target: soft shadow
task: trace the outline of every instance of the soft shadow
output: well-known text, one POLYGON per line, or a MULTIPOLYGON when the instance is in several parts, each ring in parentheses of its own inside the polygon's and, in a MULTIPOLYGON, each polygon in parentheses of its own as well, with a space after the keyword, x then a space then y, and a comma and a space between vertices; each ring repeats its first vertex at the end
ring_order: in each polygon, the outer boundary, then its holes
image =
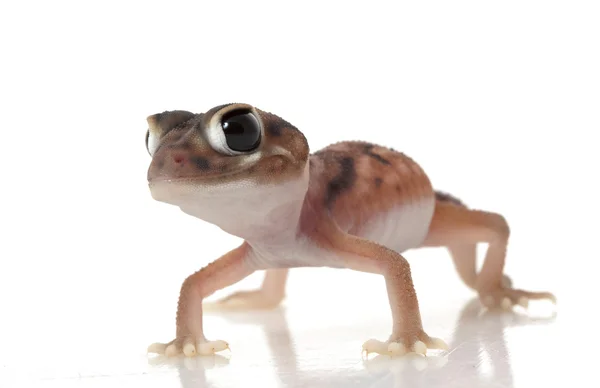
POLYGON ((264 333, 273 361, 273 365, 279 380, 285 387, 288 382, 288 377, 296 377, 298 373, 298 360, 292 336, 290 333, 284 305, 282 305, 270 310, 258 310, 250 312, 235 312, 231 311, 217 312, 208 312, 207 315, 214 314, 235 324, 246 324, 260 327, 264 333))
POLYGON ((505 328, 536 324, 547 324, 554 321, 554 316, 546 318, 534 318, 521 314, 517 311, 489 311, 483 308, 478 298, 474 298, 464 306, 459 315, 452 341, 449 344, 450 352, 444 352, 439 356, 413 356, 394 358, 379 356, 364 362, 366 368, 369 372, 380 375, 377 381, 369 387, 390 386, 398 387, 411 386, 458 386, 479 387, 500 386, 509 388, 514 386, 509 354, 504 334, 505 328), (490 373, 484 370, 485 357, 490 360, 490 373))
POLYGON ((221 355, 189 358, 183 356, 175 357, 157 356, 148 358, 148 363, 152 366, 158 369, 174 369, 178 371, 178 375, 182 388, 200 388, 213 386, 206 378, 205 370, 211 369, 225 366, 229 364, 229 358, 221 355))
MULTIPOLYGON (((555 318, 533 318, 518 312, 491 312, 484 309, 477 298, 472 298, 460 311, 452 339, 449 343, 450 351, 424 357, 411 355, 395 358, 379 356, 363 361, 364 370, 352 370, 342 375, 326 370, 319 371, 314 369, 307 371, 300 370, 293 339, 288 326, 284 305, 272 310, 248 312, 209 312, 236 324, 249 324, 261 327, 267 340, 276 374, 281 386, 342 387, 417 387, 421 386, 468 387, 473 388, 494 386, 514 387, 509 353, 503 331, 509 327, 551 323, 555 318), (490 369, 484 366, 486 357, 490 363, 490 369)), ((206 380, 205 370, 228 365, 229 360, 226 356, 216 355, 211 357, 200 357, 189 359, 182 357, 175 358, 157 357, 150 360, 155 367, 177 368, 182 388, 198 388, 216 386, 206 380)))
MULTIPOLYGON (((282 305, 272 310, 246 312, 226 311, 206 311, 205 316, 214 315, 236 324, 249 324, 259 326, 263 330, 273 357, 275 369, 281 383, 285 385, 286 376, 296 376, 298 369, 296 354, 285 314, 285 310, 282 305)), ((157 369, 166 368, 177 370, 182 388, 194 388, 215 387, 219 384, 212 384, 207 380, 205 371, 211 369, 229 365, 229 358, 218 354, 211 356, 189 358, 182 356, 169 358, 164 356, 148 357, 148 363, 157 369)))

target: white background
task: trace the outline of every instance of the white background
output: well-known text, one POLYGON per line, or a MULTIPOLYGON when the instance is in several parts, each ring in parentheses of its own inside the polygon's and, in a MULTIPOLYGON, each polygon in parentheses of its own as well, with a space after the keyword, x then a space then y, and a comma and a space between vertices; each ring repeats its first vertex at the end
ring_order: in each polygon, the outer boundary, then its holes
MULTIPOLYGON (((0 6, 1 191, 0 212, 0 386, 217 386, 353 386, 450 385, 484 386, 488 380, 505 387, 533 387, 585 375, 595 354, 598 259, 598 141, 594 138, 600 127, 600 33, 597 1, 533 1, 343 2, 80 2, 4 1, 0 6), (442 369, 420 371, 384 361, 375 372, 360 360, 360 345, 368 338, 386 339, 389 334, 389 312, 382 278, 328 268, 292 271, 285 308, 271 313, 242 314, 233 322, 220 315, 206 317, 207 336, 230 341, 233 352, 189 370, 182 364, 155 366, 143 354, 151 342, 171 340, 179 285, 186 276, 235 246, 239 240, 150 197, 145 178, 149 159, 144 146, 147 115, 177 108, 200 113, 218 104, 244 101, 283 117, 304 131, 313 150, 343 139, 364 139, 403 150, 423 165, 437 188, 453 193, 472 206, 504 213, 513 229, 506 268, 519 288, 554 291, 559 299, 557 319, 549 323, 501 326, 504 320, 528 323, 528 318, 504 317, 461 325, 456 319, 473 295, 459 282, 446 251, 434 249, 409 252, 427 331, 454 344, 442 369), (481 346, 477 332, 488 342, 481 346)), ((233 288, 254 288, 264 276, 259 272, 233 288)))

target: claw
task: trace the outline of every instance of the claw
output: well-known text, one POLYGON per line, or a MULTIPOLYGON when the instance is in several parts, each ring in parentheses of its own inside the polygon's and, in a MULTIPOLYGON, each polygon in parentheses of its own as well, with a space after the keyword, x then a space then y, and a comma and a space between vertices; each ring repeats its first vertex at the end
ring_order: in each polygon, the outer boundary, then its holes
POLYGON ((427 343, 419 340, 415 341, 412 345, 407 346, 404 342, 400 341, 382 342, 374 339, 370 339, 364 343, 362 347, 361 356, 365 353, 368 358, 369 353, 376 353, 382 355, 388 355, 392 357, 397 356, 402 356, 409 353, 414 353, 425 356, 428 349, 436 349, 447 350, 449 347, 442 339, 433 337, 426 337, 427 343))
POLYGON ((229 345, 226 341, 218 340, 216 341, 211 341, 199 344, 198 349, 198 353, 202 355, 213 355, 214 353, 229 349, 229 345))
POLYGON ((431 337, 431 342, 429 346, 429 347, 433 349, 448 350, 449 348, 448 344, 443 340, 441 338, 431 337))
POLYGON ((367 352, 367 356, 369 353, 388 354, 388 348, 385 343, 382 342, 375 339, 368 339, 363 345, 362 349, 367 352))

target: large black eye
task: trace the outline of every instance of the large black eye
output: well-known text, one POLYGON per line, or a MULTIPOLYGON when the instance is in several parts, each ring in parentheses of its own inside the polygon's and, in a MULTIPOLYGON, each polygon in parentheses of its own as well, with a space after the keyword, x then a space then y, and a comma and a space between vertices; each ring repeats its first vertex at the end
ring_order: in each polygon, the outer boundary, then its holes
POLYGON ((221 123, 228 147, 233 151, 244 152, 251 151, 259 146, 261 137, 260 124, 254 115, 247 111, 234 111, 224 114, 221 120, 221 123))

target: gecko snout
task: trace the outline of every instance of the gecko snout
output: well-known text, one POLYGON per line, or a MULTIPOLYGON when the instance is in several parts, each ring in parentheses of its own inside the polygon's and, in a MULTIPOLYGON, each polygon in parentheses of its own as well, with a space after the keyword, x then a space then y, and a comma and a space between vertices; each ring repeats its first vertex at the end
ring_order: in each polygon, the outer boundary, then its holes
POLYGON ((177 165, 183 165, 186 161, 187 158, 183 155, 178 153, 174 153, 172 156, 172 158, 173 162, 177 165))
POLYGON ((169 149, 167 148, 158 152, 150 166, 148 173, 148 179, 151 180, 159 178, 168 178, 175 179, 180 178, 197 177, 212 173, 211 164, 207 157, 195 153, 191 153, 180 149, 169 149))

